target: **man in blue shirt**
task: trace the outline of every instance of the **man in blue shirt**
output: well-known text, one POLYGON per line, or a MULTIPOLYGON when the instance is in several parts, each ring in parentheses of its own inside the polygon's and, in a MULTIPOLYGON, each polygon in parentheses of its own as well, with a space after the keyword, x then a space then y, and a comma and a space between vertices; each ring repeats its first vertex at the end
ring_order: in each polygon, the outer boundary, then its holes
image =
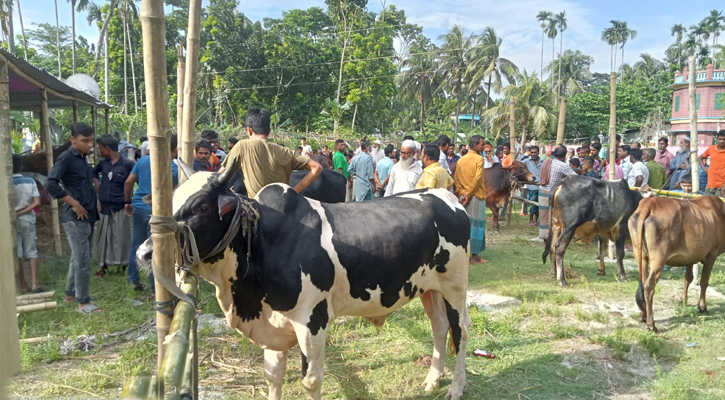
POLYGON ((84 123, 74 123, 71 127, 71 147, 60 155, 51 169, 47 179, 47 188, 50 195, 66 203, 61 214, 61 221, 71 249, 71 258, 65 290, 65 302, 78 302, 78 312, 87 314, 102 312, 99 308, 91 303, 89 294, 91 253, 94 228, 94 224, 98 219, 97 196, 93 186, 93 173, 86 159, 86 155, 92 152, 95 129, 84 123))
MULTIPOLYGON (((529 148, 529 157, 524 162, 529 171, 534 175, 537 182, 540 181, 541 167, 544 161, 539 156, 539 146, 534 145, 529 148)), ((527 199, 533 202, 539 202, 539 185, 525 185, 525 189, 527 189, 527 199)), ((539 207, 532 205, 529 207, 530 226, 538 226, 539 214, 539 207)))
POLYGON ((370 142, 362 141, 360 145, 361 152, 354 157, 351 162, 348 169, 348 173, 355 176, 355 183, 354 194, 356 203, 366 200, 371 200, 376 189, 374 185, 374 177, 373 160, 369 153, 370 149, 370 142))
POLYGON ((376 167, 375 174, 375 183, 377 187, 379 193, 378 197, 383 198, 388 185, 389 176, 390 172, 394 165, 392 158, 394 154, 395 150, 394 145, 388 145, 384 150, 385 155, 383 159, 378 162, 376 167))
MULTIPOLYGON (((129 281, 137 291, 141 291, 145 288, 140 282, 136 257, 136 251, 141 244, 150 237, 150 227, 149 223, 153 207, 143 202, 143 197, 151 193, 151 173, 150 156, 143 156, 135 165, 125 183, 125 209, 126 215, 132 216, 132 239, 129 253, 128 274, 129 281), (132 196, 134 183, 138 183, 136 191, 132 196)), ((177 157, 177 135, 172 135, 170 144, 171 152, 172 181, 174 188, 178 183, 178 166, 174 161, 177 157)), ((149 278, 152 293, 154 293, 154 277, 152 271, 149 278)))

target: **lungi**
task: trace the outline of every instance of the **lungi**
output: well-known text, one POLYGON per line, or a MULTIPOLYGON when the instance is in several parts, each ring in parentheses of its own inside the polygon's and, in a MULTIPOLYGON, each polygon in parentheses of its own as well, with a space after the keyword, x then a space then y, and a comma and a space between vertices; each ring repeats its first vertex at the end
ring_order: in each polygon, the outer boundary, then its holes
POLYGON ((550 216, 549 202, 550 198, 550 192, 541 190, 539 192, 539 208, 540 212, 539 225, 539 237, 545 240, 548 236, 549 232, 550 216))
MULTIPOLYGON (((528 190, 527 197, 528 200, 535 202, 539 202, 539 190, 528 190)), ((533 215, 539 213, 539 207, 534 205, 530 205, 529 209, 529 213, 533 215)))
POLYGON ((485 251, 485 235, 486 213, 486 204, 485 199, 479 199, 474 196, 464 207, 469 217, 470 223, 470 254, 479 254, 485 251))
POLYGON ((109 265, 118 265, 127 266, 132 236, 131 232, 132 218, 126 215, 124 210, 119 210, 108 215, 100 214, 100 221, 98 243, 98 261, 100 266, 109 265))

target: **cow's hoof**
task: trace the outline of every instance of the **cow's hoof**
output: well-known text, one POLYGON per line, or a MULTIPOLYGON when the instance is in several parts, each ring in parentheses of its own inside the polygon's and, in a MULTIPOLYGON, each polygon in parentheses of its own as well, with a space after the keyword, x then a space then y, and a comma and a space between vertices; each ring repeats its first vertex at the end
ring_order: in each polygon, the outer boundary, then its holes
POLYGON ((561 287, 566 288, 570 287, 569 286, 569 284, 565 281, 561 281, 563 282, 560 282, 561 287))
POLYGON ((701 314, 709 314, 709 313, 706 307, 704 308, 702 308, 698 307, 698 312, 701 314))
POLYGON ((606 274, 605 270, 598 270, 597 273, 597 275, 604 276, 602 275, 606 275, 606 274))
POLYGON ((439 387, 439 379, 444 375, 442 374, 438 374, 431 371, 423 382, 422 381, 421 387, 423 387, 426 392, 428 392, 439 387))
POLYGON ((653 332, 653 333, 657 333, 658 332, 658 328, 657 330, 656 326, 652 325, 653 326, 647 326, 647 330, 653 332))
POLYGON ((627 282, 628 280, 627 276, 625 275, 619 275, 618 278, 620 282, 627 282))
POLYGON ((639 319, 638 319, 640 323, 646 323, 646 315, 642 312, 640 315, 639 319))
POLYGON ((463 390, 452 387, 448 390, 448 391, 444 399, 459 400, 462 398, 463 394, 463 390))

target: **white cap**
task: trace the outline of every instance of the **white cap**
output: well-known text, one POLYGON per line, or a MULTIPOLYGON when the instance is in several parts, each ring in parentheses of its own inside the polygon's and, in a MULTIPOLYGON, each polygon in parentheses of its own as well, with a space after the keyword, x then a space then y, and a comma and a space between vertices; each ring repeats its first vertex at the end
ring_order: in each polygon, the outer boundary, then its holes
POLYGON ((414 141, 410 140, 406 140, 402 143, 401 147, 412 148, 416 148, 416 145, 414 141))
POLYGON ((382 145, 382 142, 379 140, 375 140, 374 143, 380 145, 382 145))

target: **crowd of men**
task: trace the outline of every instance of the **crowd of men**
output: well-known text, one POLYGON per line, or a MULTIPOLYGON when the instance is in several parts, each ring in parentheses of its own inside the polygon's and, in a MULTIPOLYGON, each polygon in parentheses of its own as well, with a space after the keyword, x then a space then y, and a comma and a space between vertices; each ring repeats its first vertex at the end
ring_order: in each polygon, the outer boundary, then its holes
MULTIPOLYGON (((270 113, 256 107, 245 114, 246 140, 232 138, 227 141, 228 154, 221 148, 218 132, 205 129, 195 147, 193 167, 195 171, 223 171, 232 163, 237 163, 248 196, 253 197, 265 186, 272 183, 288 183, 293 170, 307 170, 306 176, 292 189, 299 193, 312 183, 325 168, 343 174, 348 183, 348 201, 361 202, 425 188, 449 190, 453 192, 467 212, 471 223, 471 263, 486 262, 480 256, 485 249, 486 195, 483 171, 498 163, 509 166, 515 158, 524 163, 541 185, 525 185, 523 195, 536 204, 522 210, 522 215, 529 215, 530 226, 539 226, 540 238, 548 235, 550 191, 565 176, 580 174, 596 179, 609 179, 609 168, 615 168, 615 179, 626 179, 631 187, 665 188, 690 192, 692 188, 689 138, 684 138, 676 155, 667 152, 668 138, 660 138, 657 149, 642 149, 640 144, 620 145, 621 138, 617 134, 616 163, 609 165, 607 152, 596 137, 572 151, 561 145, 547 155, 536 145, 528 146, 518 158, 508 145, 494 146, 479 135, 472 136, 468 144, 459 146, 458 153, 449 137, 442 135, 433 143, 419 142, 406 135, 399 147, 364 137, 354 152, 344 139, 336 139, 334 152, 327 145, 315 150, 303 137, 295 150, 270 142, 270 113)), ((137 149, 121 139, 117 133, 95 137, 95 129, 82 122, 71 126, 71 147, 59 156, 48 176, 47 189, 50 195, 63 203, 61 221, 71 249, 71 256, 65 289, 65 302, 76 302, 78 311, 85 314, 102 312, 90 301, 90 269, 95 223, 99 222, 97 245, 99 269, 95 276, 102 279, 111 264, 128 268, 128 280, 135 290, 142 291, 149 287, 141 283, 135 256, 136 250, 150 235, 151 208, 142 198, 151 192, 151 171, 147 139, 137 149), (86 159, 95 144, 102 158, 92 169, 86 159)), ((13 165, 16 205, 19 271, 18 284, 21 291, 40 291, 35 231, 35 216, 40 203, 38 189, 33 180, 20 174, 20 158, 13 156, 13 165), (30 288, 25 279, 22 266, 27 260, 32 274, 30 288)), ((725 178, 725 129, 717 133, 717 145, 710 146, 699 158, 700 178, 705 194, 722 195, 725 178)), ((172 179, 175 187, 178 182, 177 141, 175 134, 170 141, 172 179)), ((154 280, 150 273, 149 284, 153 294, 154 280)))

